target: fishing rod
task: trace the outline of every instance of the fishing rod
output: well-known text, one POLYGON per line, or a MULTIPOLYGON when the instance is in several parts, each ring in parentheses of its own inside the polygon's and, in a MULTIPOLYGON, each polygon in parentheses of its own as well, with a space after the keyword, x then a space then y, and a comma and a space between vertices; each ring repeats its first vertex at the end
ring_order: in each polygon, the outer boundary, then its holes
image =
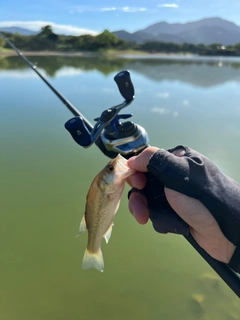
POLYGON ((65 98, 53 87, 41 73, 37 70, 37 66, 32 63, 23 55, 21 51, 19 51, 17 47, 6 37, 5 38, 4 34, 0 33, 0 36, 8 43, 10 47, 12 47, 15 51, 25 62, 31 69, 37 73, 37 74, 47 85, 58 97, 72 113, 76 116, 81 116, 88 127, 91 129, 92 125, 91 124, 75 107, 65 98))
MULTIPOLYGON (((32 64, 16 47, 16 46, 0 32, 0 35, 15 51, 26 63, 46 84, 57 96, 72 113, 74 117, 65 123, 65 127, 80 146, 87 148, 95 143, 104 154, 111 158, 116 157, 119 153, 128 158, 139 153, 149 146, 148 135, 144 128, 130 121, 122 122, 119 120, 130 118, 132 114, 118 114, 121 110, 129 105, 134 100, 134 87, 131 80, 129 71, 123 71, 117 74, 114 79, 122 96, 125 100, 121 103, 103 111, 100 117, 93 119, 97 122, 94 126, 84 117, 82 113, 78 110, 62 95, 57 91, 37 69, 36 65, 32 64)), ((213 258, 203 249, 197 243, 188 230, 184 229, 182 233, 185 238, 232 290, 240 299, 240 278, 237 273, 232 270, 229 266, 213 258)), ((149 185, 149 193, 154 194, 159 184, 157 178, 153 178, 149 185)), ((153 196, 151 207, 159 208, 157 201, 153 196)))
MULTIPOLYGON (((56 95, 63 103, 72 113, 76 118, 71 119, 65 124, 65 128, 69 131, 75 141, 82 146, 86 148, 90 146, 95 143, 104 154, 113 159, 118 153, 110 150, 109 148, 107 149, 100 136, 105 127, 107 127, 112 121, 114 124, 114 130, 116 128, 116 124, 120 118, 127 118, 133 115, 123 115, 119 116, 118 114, 122 109, 130 104, 134 98, 134 96, 129 96, 129 91, 124 90, 125 83, 123 83, 121 77, 117 77, 115 80, 117 83, 120 92, 125 99, 123 103, 104 111, 100 117, 96 119, 97 123, 93 126, 89 120, 64 97, 60 92, 56 90, 42 74, 37 70, 37 66, 29 61, 23 54, 5 35, 0 32, 0 35, 8 44, 24 61, 45 83, 56 95)), ((144 128, 138 128, 137 137, 136 139, 136 134, 132 140, 135 140, 140 137, 141 137, 141 129, 144 136, 144 128)), ((126 131, 127 127, 130 128, 129 124, 121 127, 122 131, 126 131)), ((129 85, 131 85, 131 81, 129 81, 129 85)))
POLYGON ((129 121, 121 123, 120 119, 125 119, 130 118, 133 114, 123 114, 119 115, 119 112, 133 101, 134 97, 134 89, 130 77, 130 73, 128 72, 119 73, 114 79, 122 96, 125 100, 121 103, 108 109, 103 111, 100 117, 93 119, 97 122, 93 126, 90 121, 65 98, 61 93, 57 91, 41 73, 37 70, 37 66, 29 61, 23 54, 5 35, 0 32, 0 35, 8 44, 24 61, 45 83, 57 96, 72 113, 75 117, 71 119, 65 124, 65 128, 69 131, 75 141, 84 148, 89 148, 92 144, 96 144, 105 155, 111 158, 115 158, 120 153, 127 158, 137 154, 146 147, 148 140, 147 134, 144 128, 129 121))

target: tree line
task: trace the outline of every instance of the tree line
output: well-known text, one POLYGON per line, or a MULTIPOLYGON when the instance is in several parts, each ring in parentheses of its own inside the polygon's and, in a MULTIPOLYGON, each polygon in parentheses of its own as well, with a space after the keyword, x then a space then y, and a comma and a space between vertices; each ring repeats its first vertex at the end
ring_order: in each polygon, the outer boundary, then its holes
MULTIPOLYGON (((40 33, 33 35, 26 36, 18 33, 13 34, 4 32, 4 33, 20 50, 33 51, 62 51, 71 52, 82 51, 99 52, 111 49, 116 50, 127 50, 144 51, 150 53, 188 53, 204 55, 211 55, 240 56, 240 43, 230 46, 224 46, 221 44, 212 44, 207 46, 203 44, 196 45, 188 43, 179 44, 163 42, 151 41, 140 44, 133 42, 127 42, 120 39, 112 33, 107 30, 105 30, 101 33, 95 36, 87 34, 79 36, 68 36, 56 34, 52 30, 51 26, 47 25, 41 29, 40 33)), ((0 47, 8 48, 8 44, 0 37, 0 47)))

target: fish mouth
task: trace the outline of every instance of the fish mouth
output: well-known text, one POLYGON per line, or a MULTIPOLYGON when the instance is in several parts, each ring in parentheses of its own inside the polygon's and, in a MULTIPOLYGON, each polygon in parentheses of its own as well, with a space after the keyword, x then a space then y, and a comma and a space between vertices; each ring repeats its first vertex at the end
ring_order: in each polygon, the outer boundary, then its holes
POLYGON ((127 159, 126 159, 119 154, 116 158, 117 162, 117 170, 121 175, 122 176, 125 178, 126 178, 131 175, 136 171, 132 169, 127 165, 127 159))

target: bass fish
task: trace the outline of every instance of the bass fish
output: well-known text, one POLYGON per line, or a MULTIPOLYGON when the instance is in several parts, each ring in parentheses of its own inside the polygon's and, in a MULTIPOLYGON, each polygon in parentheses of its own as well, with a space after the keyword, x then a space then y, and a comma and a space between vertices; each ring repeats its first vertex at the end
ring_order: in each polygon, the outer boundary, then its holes
POLYGON ((81 221, 78 235, 82 234, 87 228, 88 232, 88 242, 83 259, 82 268, 85 270, 93 267, 102 272, 104 269, 104 263, 101 248, 101 242, 104 237, 107 244, 112 233, 113 219, 119 207, 122 194, 124 189, 126 178, 136 172, 127 166, 127 160, 119 154, 116 158, 111 160, 101 172, 94 178, 87 195, 85 209, 85 213, 81 221))

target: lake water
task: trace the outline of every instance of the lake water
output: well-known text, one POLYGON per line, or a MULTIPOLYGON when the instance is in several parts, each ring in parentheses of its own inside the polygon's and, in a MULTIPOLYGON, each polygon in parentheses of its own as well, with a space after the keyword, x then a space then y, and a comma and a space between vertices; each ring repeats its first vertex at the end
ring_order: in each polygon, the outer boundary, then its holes
MULTIPOLYGON (((112 237, 108 245, 103 243, 102 247, 105 263, 105 270, 103 274, 93 269, 86 271, 80 270, 87 239, 87 233, 76 239, 80 221, 84 212, 85 198, 92 179, 109 160, 94 146, 86 150, 79 147, 64 128, 64 123, 73 116, 36 74, 18 57, 0 57, 0 147, 1 152, 0 163, 1 221, 0 244, 1 252, 0 275, 0 318, 10 320, 63 320, 67 319, 156 320, 160 319, 177 320, 222 320, 239 319, 240 301, 190 245, 181 236, 156 234, 150 223, 144 226, 138 225, 127 210, 127 186, 116 218, 112 237)), ((133 113, 132 120, 145 128, 148 132, 151 145, 167 148, 182 144, 187 145, 203 153, 211 159, 226 173, 240 182, 239 160, 240 156, 240 60, 219 58, 211 59, 172 58, 152 59, 134 58, 130 57, 125 58, 67 57, 29 57, 55 88, 59 91, 92 122, 103 110, 123 101, 113 80, 115 74, 126 69, 130 71, 136 94, 135 100, 123 113, 133 113)))

